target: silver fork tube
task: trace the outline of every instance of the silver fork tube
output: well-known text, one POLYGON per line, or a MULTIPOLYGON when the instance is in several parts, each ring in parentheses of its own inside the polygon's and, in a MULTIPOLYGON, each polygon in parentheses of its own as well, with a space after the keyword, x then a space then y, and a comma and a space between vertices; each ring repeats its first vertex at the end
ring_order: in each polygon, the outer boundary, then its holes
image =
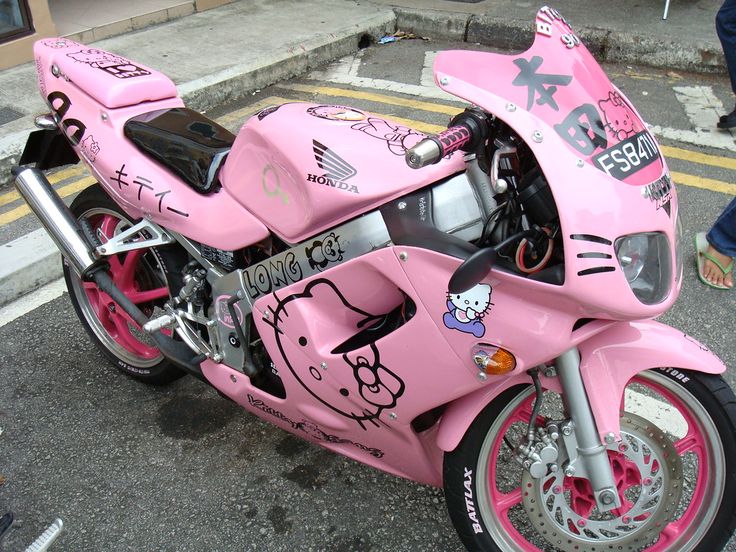
POLYGON ((580 372, 580 355, 577 348, 573 348, 560 355, 556 360, 556 368, 560 381, 567 410, 573 422, 577 445, 578 461, 582 464, 583 474, 587 475, 595 496, 599 511, 605 512, 621 506, 611 468, 606 447, 601 443, 580 372))

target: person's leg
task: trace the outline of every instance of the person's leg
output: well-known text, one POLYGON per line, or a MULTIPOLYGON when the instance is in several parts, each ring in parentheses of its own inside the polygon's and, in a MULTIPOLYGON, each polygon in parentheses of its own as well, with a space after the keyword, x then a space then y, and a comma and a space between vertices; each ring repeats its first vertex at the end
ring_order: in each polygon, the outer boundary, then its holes
MULTIPOLYGON (((736 198, 734 198, 721 213, 706 237, 709 243, 707 253, 719 262, 724 268, 728 267, 736 256, 736 198)), ((708 259, 704 259, 703 268, 703 275, 708 281, 717 285, 725 285, 733 288, 733 270, 726 274, 714 263, 708 259)))
MULTIPOLYGON (((717 13, 716 18, 716 30, 722 46, 731 82, 732 89, 736 95, 736 0, 725 0, 723 4, 717 13)), ((736 106, 733 111, 728 115, 722 117, 717 125, 721 128, 729 128, 736 127, 736 106)))

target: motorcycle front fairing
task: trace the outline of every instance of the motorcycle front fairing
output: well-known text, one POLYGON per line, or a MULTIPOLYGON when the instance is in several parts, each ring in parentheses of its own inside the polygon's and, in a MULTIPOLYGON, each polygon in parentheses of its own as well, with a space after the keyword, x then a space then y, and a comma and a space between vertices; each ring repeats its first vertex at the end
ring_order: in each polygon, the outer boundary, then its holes
MULTIPOLYGON (((436 58, 434 67, 437 84, 446 91, 481 107, 510 126, 531 149, 549 184, 560 215, 565 262, 565 283, 552 293, 563 293, 584 305, 589 317, 619 319, 652 318, 667 310, 675 302, 680 286, 681 259, 676 255, 678 202, 666 164, 653 137, 641 117, 623 93, 612 84, 599 65, 557 11, 544 7, 537 13, 535 42, 527 51, 513 55, 466 51, 440 52, 436 58), (622 236, 655 232, 665 234, 668 243, 667 266, 662 267, 665 291, 648 305, 640 301, 629 286, 617 258, 617 242, 622 236)), ((501 280, 517 277, 499 272, 501 280)))
MULTIPOLYGON (((435 78, 440 88, 480 106, 510 126, 529 146, 543 170, 557 204, 564 246, 565 281, 560 287, 524 280, 518 275, 494 269, 489 277, 497 282, 494 291, 508 284, 522 285, 534 292, 580 303, 579 316, 612 320, 598 327, 591 325, 589 335, 579 340, 573 336, 568 346, 578 346, 581 356, 581 369, 601 440, 609 433, 619 436, 618 409, 610 406, 620 402, 626 382, 643 370, 664 367, 718 374, 726 370, 719 358, 685 333, 654 321, 629 321, 654 318, 671 307, 680 292, 683 262, 678 251, 678 202, 665 160, 647 126, 629 100, 610 80, 558 12, 545 7, 537 13, 535 42, 527 51, 514 55, 464 51, 439 52, 434 63, 435 78), (669 244, 669 291, 661 301, 645 305, 633 294, 617 257, 616 244, 625 235, 657 232, 665 235, 669 244)), ((451 404, 444 415, 437 440, 443 450, 453 450, 473 419, 511 380, 506 380, 493 389, 484 389, 451 404)), ((529 381, 520 376, 514 382, 529 381)), ((544 386, 555 386, 551 379, 544 386)))

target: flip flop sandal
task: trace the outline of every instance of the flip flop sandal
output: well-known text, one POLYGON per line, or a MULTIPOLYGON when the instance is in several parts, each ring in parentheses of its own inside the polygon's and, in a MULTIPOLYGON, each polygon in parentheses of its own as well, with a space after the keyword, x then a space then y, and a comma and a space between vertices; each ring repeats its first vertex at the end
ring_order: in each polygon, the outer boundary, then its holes
POLYGON ((703 268, 704 264, 703 259, 706 259, 710 261, 721 270, 724 276, 732 272, 734 263, 733 259, 726 268, 720 262, 707 252, 707 248, 709 247, 705 232, 695 234, 696 261, 699 279, 708 286, 716 289, 727 290, 732 289, 724 285, 719 285, 709 282, 703 275, 703 268))

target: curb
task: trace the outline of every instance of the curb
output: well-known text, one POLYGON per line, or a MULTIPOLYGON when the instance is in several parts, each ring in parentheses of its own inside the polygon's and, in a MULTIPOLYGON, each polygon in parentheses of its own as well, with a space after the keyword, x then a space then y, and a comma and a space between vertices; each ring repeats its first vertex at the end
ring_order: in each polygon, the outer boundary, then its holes
POLYGON ((39 229, 0 247, 0 307, 62 276, 62 267, 61 256, 57 248, 44 229, 39 229))
POLYGON ((227 102, 239 100, 253 92, 283 80, 295 77, 317 67, 353 53, 360 49, 362 39, 368 34, 374 43, 383 36, 394 32, 396 25, 396 17, 392 14, 378 14, 359 24, 354 24, 349 27, 335 31, 326 37, 317 37, 293 47, 283 54, 274 56, 256 66, 252 64, 232 67, 224 71, 182 84, 178 89, 187 106, 198 111, 206 111, 227 102))
MULTIPOLYGON (((683 47, 682 42, 588 26, 576 29, 576 33, 599 62, 630 63, 668 69, 676 69, 702 73, 725 73, 725 59, 721 49, 702 43, 693 43, 694 47, 683 47)), ((505 50, 525 50, 531 45, 534 35, 533 28, 528 20, 519 20, 490 16, 394 7, 398 29, 409 31, 432 38, 476 43, 505 50)))

